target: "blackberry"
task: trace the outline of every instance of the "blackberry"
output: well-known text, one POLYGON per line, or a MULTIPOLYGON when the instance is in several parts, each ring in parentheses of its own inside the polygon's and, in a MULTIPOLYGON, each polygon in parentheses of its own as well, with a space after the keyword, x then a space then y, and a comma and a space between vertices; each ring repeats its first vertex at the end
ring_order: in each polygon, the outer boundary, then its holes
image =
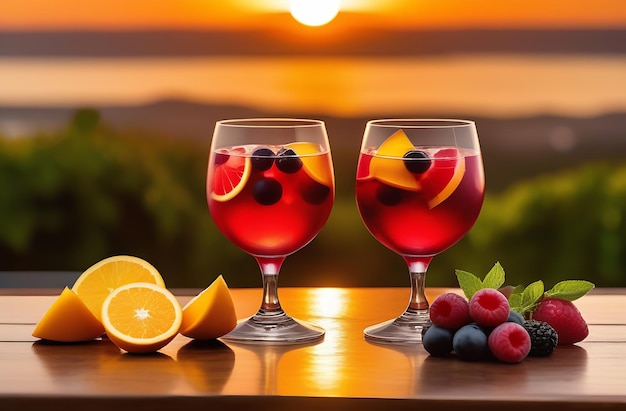
POLYGON ((540 357, 545 357, 551 355, 558 343, 558 336, 556 331, 546 322, 531 320, 525 323, 524 326, 531 338, 531 348, 529 356, 540 357))

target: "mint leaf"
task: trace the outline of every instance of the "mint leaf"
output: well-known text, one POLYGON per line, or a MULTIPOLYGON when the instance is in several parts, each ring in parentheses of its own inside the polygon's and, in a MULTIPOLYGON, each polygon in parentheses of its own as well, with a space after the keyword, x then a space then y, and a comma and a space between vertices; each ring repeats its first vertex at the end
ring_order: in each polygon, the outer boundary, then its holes
POLYGON ((468 300, 478 291, 483 288, 484 288, 483 283, 478 277, 473 274, 466 271, 461 270, 457 269, 455 271, 458 282, 460 287, 463 291, 465 295, 468 300))
POLYGON ((523 303, 529 305, 533 305, 539 301, 543 297, 544 291, 544 286, 543 281, 539 280, 532 283, 527 286, 522 293, 522 297, 523 303))
POLYGON ((511 299, 509 299, 509 304, 512 310, 516 311, 524 315, 531 312, 542 298, 544 293, 544 283, 540 280, 526 286, 521 293, 515 292, 510 296, 513 297, 513 304, 511 304, 511 299))
POLYGON ((566 280, 558 283, 544 294, 546 297, 563 299, 564 300, 573 301, 583 296, 595 287, 593 283, 583 280, 566 280))
POLYGON ((497 289, 501 287, 505 282, 505 272, 503 268, 498 261, 495 264, 482 281, 484 288, 492 288, 497 289))

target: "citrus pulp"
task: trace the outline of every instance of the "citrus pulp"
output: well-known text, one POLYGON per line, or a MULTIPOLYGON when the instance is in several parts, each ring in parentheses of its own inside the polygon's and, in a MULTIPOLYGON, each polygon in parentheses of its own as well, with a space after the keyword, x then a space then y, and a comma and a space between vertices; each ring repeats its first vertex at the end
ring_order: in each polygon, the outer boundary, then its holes
POLYGON ((165 288, 165 283, 159 272, 150 263, 140 258, 131 256, 121 255, 107 258, 93 265, 81 274, 73 286, 72 289, 81 299, 87 306, 99 321, 101 317, 102 304, 106 297, 115 289, 123 285, 134 282, 148 282, 165 288))
POLYGON ((109 339, 120 348, 131 353, 144 353, 155 352, 170 342, 178 333, 182 320, 182 310, 176 297, 168 290, 155 284, 138 282, 124 285, 114 290, 105 300, 102 306, 102 322, 109 339))
POLYGON ((215 162, 210 190, 211 196, 214 200, 224 202, 233 198, 242 191, 246 184, 251 172, 251 164, 250 157, 245 156, 245 148, 239 147, 227 153, 217 153, 214 155, 226 157, 225 161, 219 163, 215 162))

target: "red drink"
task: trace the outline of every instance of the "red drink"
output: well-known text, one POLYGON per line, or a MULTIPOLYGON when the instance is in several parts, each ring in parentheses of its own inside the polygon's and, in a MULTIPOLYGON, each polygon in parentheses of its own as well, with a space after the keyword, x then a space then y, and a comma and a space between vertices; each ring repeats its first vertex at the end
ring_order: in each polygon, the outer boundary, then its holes
POLYGON ((434 256, 455 244, 471 229, 479 214, 484 196, 484 180, 482 160, 479 152, 447 147, 416 147, 415 152, 423 153, 416 158, 388 157, 376 159, 374 149, 361 153, 357 169, 356 192, 357 202, 363 222, 374 237, 388 248, 403 256, 434 256))
POLYGON ((245 251, 256 256, 285 256, 293 253, 308 244, 318 233, 328 219, 334 201, 334 181, 330 153, 316 144, 299 142, 280 146, 247 145, 235 147, 221 148, 211 154, 207 182, 207 193, 208 203, 213 219, 220 230, 230 241, 245 251))

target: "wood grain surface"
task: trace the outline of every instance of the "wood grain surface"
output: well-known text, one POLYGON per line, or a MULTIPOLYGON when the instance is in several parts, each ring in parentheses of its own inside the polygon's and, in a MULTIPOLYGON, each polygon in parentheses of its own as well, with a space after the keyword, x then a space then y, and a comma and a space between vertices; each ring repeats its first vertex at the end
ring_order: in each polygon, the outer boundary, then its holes
MULTIPOLYGON (((364 327, 400 315, 408 300, 408 288, 281 288, 280 295, 285 310, 297 318, 310 321, 326 329, 323 342, 307 345, 245 345, 220 342, 197 342, 180 335, 156 355, 126 355, 106 339, 77 344, 55 344, 39 341, 31 336, 33 328, 61 290, 1 290, 0 295, 0 410, 59 410, 76 409, 155 410, 212 409, 227 408, 265 410, 288 409, 382 409, 440 410, 467 407, 484 410, 543 410, 626 409, 626 293, 624 289, 598 289, 575 302, 590 326, 590 337, 577 345, 559 348, 549 358, 528 358, 521 363, 510 365, 493 362, 468 363, 455 359, 430 357, 421 345, 381 345, 365 341, 362 332, 364 327)), ((239 319, 253 314, 260 304, 261 289, 231 289, 239 319)), ((174 290, 183 305, 199 290, 174 290)), ((428 296, 431 300, 448 289, 428 289, 428 296)))

